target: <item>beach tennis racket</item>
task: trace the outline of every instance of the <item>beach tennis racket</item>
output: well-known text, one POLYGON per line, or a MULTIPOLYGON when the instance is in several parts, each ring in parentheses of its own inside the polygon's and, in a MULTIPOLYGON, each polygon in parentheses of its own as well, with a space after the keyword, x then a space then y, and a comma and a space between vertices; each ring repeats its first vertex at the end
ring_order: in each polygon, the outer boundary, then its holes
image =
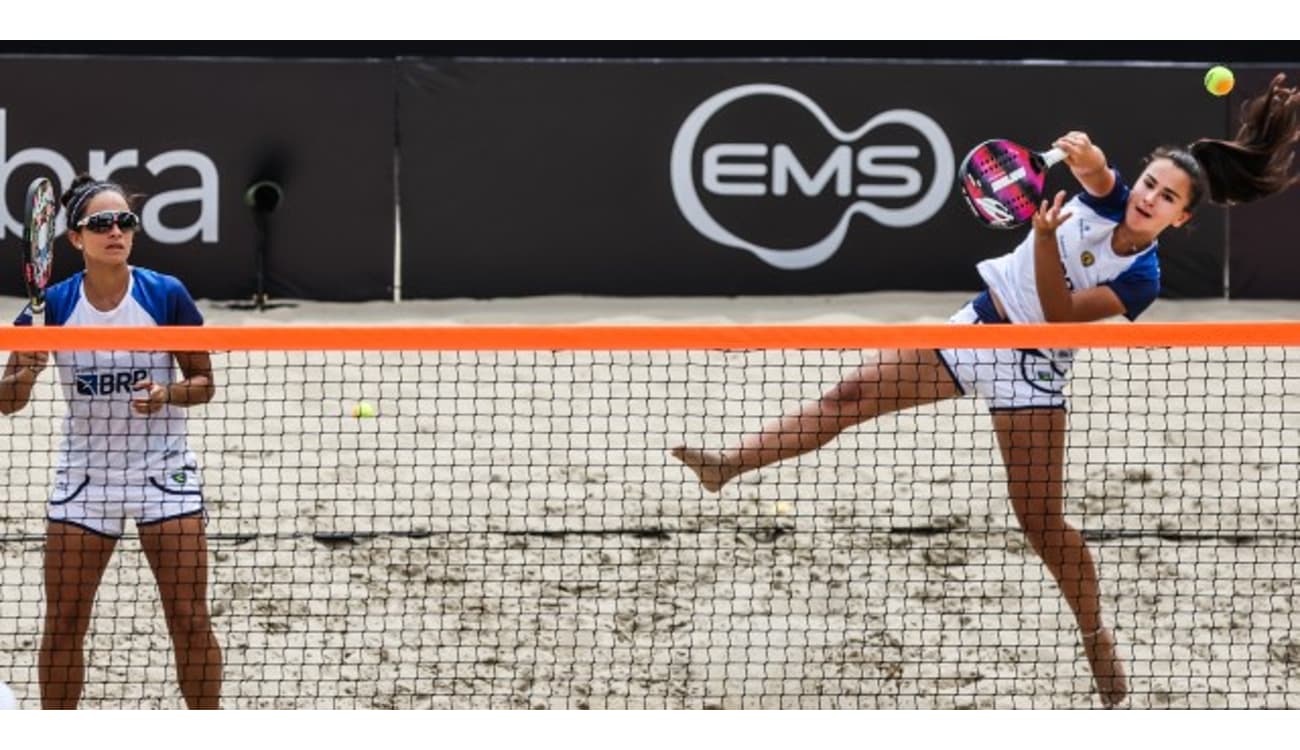
POLYGON ((958 173, 959 186, 972 212, 981 223, 993 228, 1012 229, 1022 225, 1034 215, 1042 199, 1046 174, 1049 168, 1065 158, 1065 153, 1057 147, 1040 154, 1010 140, 996 139, 986 141, 978 145, 967 154, 958 173))
POLYGON ((38 325, 45 306, 45 293, 50 281, 53 263, 53 249, 56 236, 55 225, 58 209, 57 196, 51 180, 39 177, 30 184, 25 198, 24 243, 24 255, 23 272, 31 308, 33 325, 38 325))

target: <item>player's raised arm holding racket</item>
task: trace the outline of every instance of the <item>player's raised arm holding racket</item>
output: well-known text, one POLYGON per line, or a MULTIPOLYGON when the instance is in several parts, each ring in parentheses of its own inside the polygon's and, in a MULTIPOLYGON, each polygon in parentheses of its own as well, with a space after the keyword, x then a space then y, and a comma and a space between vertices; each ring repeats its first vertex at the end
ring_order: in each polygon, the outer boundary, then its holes
MULTIPOLYGON (((1082 132, 1067 133, 1047 155, 1006 147, 1006 141, 980 143, 963 166, 960 186, 978 220, 1001 229, 1031 218, 1034 226, 1011 253, 977 264, 986 287, 950 319, 957 324, 1015 324, 1060 321, 1086 322, 1122 315, 1134 320, 1158 296, 1160 280, 1155 238, 1167 228, 1184 225, 1205 196, 1223 205, 1253 200, 1284 190, 1298 180, 1290 172, 1299 134, 1300 95, 1277 75, 1265 93, 1244 105, 1240 130, 1232 140, 1202 139, 1185 148, 1157 148, 1131 188, 1108 165, 1104 155, 1082 132), (1042 201, 1042 175, 1053 160, 1065 162, 1084 190, 1067 201, 1064 193, 1042 201)), ((975 392, 985 400, 1006 469, 1008 498, 1029 543, 1052 575, 1074 615, 1101 704, 1113 707, 1127 696, 1127 683, 1115 636, 1105 622, 1097 572, 1088 545, 1064 514, 1064 465, 1067 430, 1066 394, 1072 351, 998 349, 888 350, 849 373, 817 400, 808 402, 722 451, 681 445, 671 451, 713 493, 741 474, 818 449, 849 428, 883 415, 975 392)))
POLYGON ((1107 160, 1102 150, 1093 143, 1087 134, 1079 131, 1072 131, 1059 138, 1053 146, 1063 154, 1063 160, 1079 183, 1089 194, 1099 197, 1105 197, 1113 189, 1116 177, 1114 172, 1108 166, 1107 160))
MULTIPOLYGON (((23 274, 29 302, 20 319, 30 325, 42 325, 45 306, 45 292, 51 278, 59 202, 54 187, 49 179, 42 177, 33 181, 26 192, 24 206, 23 249, 23 274)), ((0 382, 0 413, 8 414, 20 409, 28 402, 34 383, 48 362, 48 352, 15 352, 10 357, 0 382)))

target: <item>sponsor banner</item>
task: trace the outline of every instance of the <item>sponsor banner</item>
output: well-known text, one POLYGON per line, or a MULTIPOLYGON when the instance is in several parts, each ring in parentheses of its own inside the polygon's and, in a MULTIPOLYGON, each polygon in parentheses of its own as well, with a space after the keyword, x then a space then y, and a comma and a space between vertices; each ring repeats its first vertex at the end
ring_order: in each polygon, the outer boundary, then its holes
MULTIPOLYGON (((0 273, 0 295, 23 294, 19 268, 23 194, 33 177, 50 176, 61 192, 79 171, 116 181, 142 194, 143 233, 136 241, 131 262, 181 277, 196 298, 247 299, 255 292, 259 235, 253 213, 244 203, 244 190, 256 180, 273 180, 283 186, 283 200, 266 219, 266 289, 272 296, 332 300, 390 298, 393 269, 393 63, 63 57, 65 58, 0 58, 0 242, 13 259, 8 273, 0 273)), ((62 239, 56 249, 56 281, 83 267, 75 249, 62 239)))
MULTIPOLYGON (((1233 207, 1229 212, 1230 228, 1228 232, 1230 296, 1235 298, 1300 299, 1300 225, 1296 222, 1300 214, 1300 188, 1293 188, 1285 192, 1255 203, 1233 207)), ((1229 98, 1234 119, 1247 99, 1264 91, 1274 75, 1279 72, 1286 72, 1288 86, 1300 85, 1300 64, 1287 66, 1248 67, 1234 66, 1236 84, 1229 98)))
MULTIPOLYGON (((404 297, 483 297, 546 294, 716 295, 828 293, 882 290, 976 290, 976 262, 1011 251, 1028 230, 994 231, 977 225, 954 186, 955 170, 968 149, 988 138, 1010 138, 1040 149, 1072 128, 1088 131, 1126 178, 1135 178, 1152 147, 1223 134, 1226 103, 1205 94, 1198 72, 1150 68, 1051 65, 893 64, 874 62, 517 62, 401 60, 398 82, 404 297)), ((1166 295, 1209 296, 1222 294, 1224 216, 1207 210, 1191 232, 1169 232, 1161 242, 1166 295)), ((1049 189, 1078 189, 1064 165, 1050 173, 1049 189)))

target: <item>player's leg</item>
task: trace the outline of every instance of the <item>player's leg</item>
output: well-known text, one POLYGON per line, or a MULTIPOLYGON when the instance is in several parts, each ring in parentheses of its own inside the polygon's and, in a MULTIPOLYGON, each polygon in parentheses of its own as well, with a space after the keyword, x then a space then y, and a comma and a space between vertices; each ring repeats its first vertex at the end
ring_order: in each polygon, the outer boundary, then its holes
POLYGON ((38 665, 42 709, 71 709, 77 706, 84 684, 84 639, 90 623, 93 605, 98 587, 116 544, 115 538, 90 531, 68 523, 50 521, 47 525, 44 565, 46 608, 38 665))
POLYGON ((211 623, 208 606, 208 551, 202 514, 198 513, 152 523, 139 524, 141 543, 158 585, 168 627, 173 643, 181 691, 190 709, 214 709, 219 707, 222 668, 221 653, 211 623))
POLYGON ((795 411, 766 426, 759 432, 744 436, 736 447, 720 452, 685 446, 674 447, 672 454, 695 473, 706 490, 716 492, 729 481, 746 472, 820 448, 848 428, 882 415, 961 395, 961 390, 933 350, 882 351, 879 361, 860 366, 816 401, 808 402, 795 411))
POLYGON ((1066 521, 1063 510, 1065 445, 1067 417, 1062 408, 1033 408, 1013 411, 994 411, 993 420, 1007 473, 1011 504, 1028 541, 1050 571, 1075 615, 1100 699, 1107 708, 1118 703, 1127 695, 1127 682, 1112 633, 1103 623, 1097 574, 1092 556, 1082 535, 1066 521))

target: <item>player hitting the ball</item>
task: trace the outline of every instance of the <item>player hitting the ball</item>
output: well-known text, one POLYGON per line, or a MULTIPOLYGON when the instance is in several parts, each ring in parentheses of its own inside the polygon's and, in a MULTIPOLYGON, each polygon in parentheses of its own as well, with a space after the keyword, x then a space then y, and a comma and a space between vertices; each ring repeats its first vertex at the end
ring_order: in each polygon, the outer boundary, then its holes
MULTIPOLYGON (((1299 137, 1300 96, 1278 74, 1264 93, 1243 105, 1241 126, 1233 140, 1200 139, 1186 147, 1162 147, 1151 153, 1135 183, 1128 186, 1084 132, 1070 132, 1054 142, 1083 191, 1066 201, 1064 192, 1041 204, 1028 235, 1013 252, 977 265, 987 288, 950 318, 953 323, 986 324, 1096 321, 1122 315, 1133 321, 1152 303, 1160 290, 1156 239, 1166 229, 1185 225, 1205 199, 1225 206, 1255 200, 1291 187, 1298 179, 1291 174, 1294 147, 1299 137)), ((1065 387, 1072 360, 1072 350, 890 350, 849 374, 822 396, 721 451, 681 445, 671 452, 693 472, 705 489, 714 493, 744 473, 818 449, 848 428, 887 414, 975 392, 987 403, 1007 474, 1009 499, 1028 542, 1047 566, 1074 614, 1099 699, 1106 708, 1119 704, 1129 692, 1115 637, 1104 621, 1095 564, 1084 538, 1066 519, 1063 506, 1067 424, 1065 387)))
MULTIPOLYGON (((42 708, 76 708, 84 683, 83 645, 99 583, 128 519, 135 520, 141 544, 156 579, 176 657, 181 691, 189 708, 218 708, 221 681, 221 657, 207 607, 208 559, 198 461, 187 445, 184 408, 210 402, 215 390, 210 356, 205 352, 107 352, 77 351, 57 353, 56 365, 68 407, 52 493, 48 504, 44 572, 46 611, 38 662, 42 708), (182 379, 175 379, 174 363, 180 367, 182 379)), ((202 325, 202 317, 182 282, 172 277, 127 264, 140 221, 131 206, 131 197, 121 186, 81 175, 63 195, 70 244, 82 254, 85 270, 47 289, 45 325, 82 326, 147 326, 202 325)), ((12 352, 0 383, 0 412, 11 415, 28 405, 35 382, 48 363, 48 352, 12 352)), ((32 325, 30 304, 16 319, 16 325, 32 325)))

